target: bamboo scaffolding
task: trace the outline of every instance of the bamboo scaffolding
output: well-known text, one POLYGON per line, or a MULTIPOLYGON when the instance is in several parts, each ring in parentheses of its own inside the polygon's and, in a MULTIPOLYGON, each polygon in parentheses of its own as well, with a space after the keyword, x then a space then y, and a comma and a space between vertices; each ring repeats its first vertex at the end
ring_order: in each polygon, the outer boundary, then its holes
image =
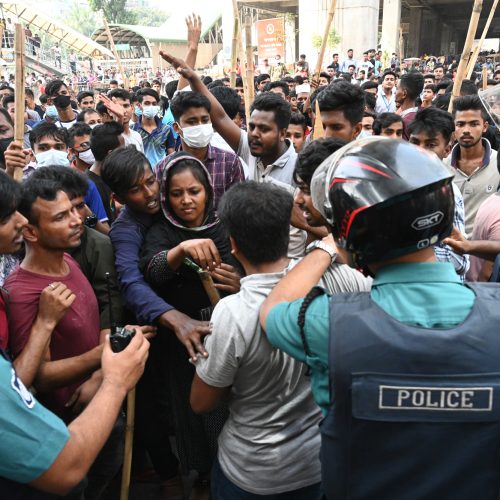
MULTIPOLYGON (((19 23, 15 25, 15 109, 14 132, 14 140, 23 143, 25 130, 24 116, 25 110, 25 77, 24 73, 25 65, 25 32, 23 26, 19 23)), ((14 179, 19 182, 23 179, 23 169, 19 167, 14 170, 14 179)))
POLYGON ((337 0, 332 0, 328 13, 322 43, 320 49, 313 79, 314 80, 319 83, 319 78, 326 48, 329 36, 331 26, 336 8, 337 0))

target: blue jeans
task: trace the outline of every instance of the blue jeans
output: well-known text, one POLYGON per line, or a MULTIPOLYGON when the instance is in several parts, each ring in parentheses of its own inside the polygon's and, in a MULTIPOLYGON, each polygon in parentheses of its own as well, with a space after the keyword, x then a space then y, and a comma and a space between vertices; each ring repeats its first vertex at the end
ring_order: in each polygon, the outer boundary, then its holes
POLYGON ((320 496, 320 483, 305 487, 297 490, 289 491, 282 493, 267 495, 260 495, 248 492, 240 488, 229 480, 224 474, 220 466, 218 459, 216 459, 212 470, 211 481, 211 500, 319 500, 320 496))

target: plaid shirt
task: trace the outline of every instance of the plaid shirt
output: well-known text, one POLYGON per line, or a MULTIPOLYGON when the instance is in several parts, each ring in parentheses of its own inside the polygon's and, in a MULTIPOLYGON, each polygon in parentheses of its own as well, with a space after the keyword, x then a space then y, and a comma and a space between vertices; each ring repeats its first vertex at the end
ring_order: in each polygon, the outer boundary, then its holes
POLYGON ((138 132, 142 137, 144 148, 144 152, 150 163, 153 168, 160 161, 165 157, 168 149, 175 147, 175 139, 172 130, 170 126, 162 123, 162 122, 157 116, 155 120, 158 127, 150 133, 142 128, 142 120, 139 118, 139 122, 134 125, 134 130, 138 132))
MULTIPOLYGON (((245 179, 242 165, 237 155, 231 152, 214 147, 209 144, 206 157, 203 162, 211 177, 211 181, 214 191, 214 206, 216 210, 219 202, 224 193, 234 184, 241 182, 245 179)), ((155 168, 156 177, 162 186, 163 171, 173 155, 169 155, 158 163, 155 168)))

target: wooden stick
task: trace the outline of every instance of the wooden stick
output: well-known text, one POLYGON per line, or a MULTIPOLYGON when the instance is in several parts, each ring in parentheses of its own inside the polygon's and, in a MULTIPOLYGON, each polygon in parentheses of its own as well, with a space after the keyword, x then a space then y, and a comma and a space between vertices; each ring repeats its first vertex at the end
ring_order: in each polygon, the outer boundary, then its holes
POLYGON ((469 62, 467 69, 467 73, 466 78, 470 79, 480 51, 484 41, 486 37, 497 6, 499 1, 500 0, 495 0, 492 6, 484 28, 480 39, 477 45, 474 50, 469 62))
POLYGON ((124 457, 122 469, 122 476, 121 485, 120 500, 128 500, 129 496, 130 481, 131 475, 132 451, 135 420, 135 404, 136 396, 135 387, 127 394, 127 410, 126 425, 125 438, 124 457))
POLYGON ((207 294, 209 299, 212 306, 214 306, 220 301, 220 296, 218 291, 214 284, 212 277, 208 271, 201 271, 199 274, 202 284, 207 294))
POLYGON ((467 65, 469 58, 471 49, 476 32, 482 8, 483 0, 474 0, 474 3, 471 18, 468 29, 468 31, 464 47, 459 64, 456 77, 454 82, 452 95, 450 101, 448 111, 451 112, 453 108, 453 102, 454 98, 459 96, 460 94, 461 85, 467 70, 467 65))
POLYGON ((122 79, 125 89, 129 89, 128 79, 126 75, 115 45, 110 29, 103 11, 103 21, 104 25, 107 35, 108 39, 110 42, 111 48, 117 63, 122 79))
POLYGON ((323 38, 317 62, 315 72, 313 76, 313 80, 316 80, 319 84, 319 78, 326 48, 329 36, 330 30, 331 25, 333 20, 334 14, 336 8, 337 0, 332 0, 328 13, 327 20, 325 27, 323 38))
POLYGON ((487 90, 488 82, 488 75, 487 66, 488 65, 484 64, 482 70, 482 90, 487 90))
MULTIPOLYGON (((25 77, 24 73, 25 67, 25 33, 22 25, 19 23, 15 25, 15 107, 14 140, 18 141, 22 144, 24 140, 25 126, 24 119, 25 107, 25 77)), ((14 179, 19 182, 23 179, 23 168, 16 168, 14 171, 14 179)))
POLYGON ((313 135, 313 140, 315 140, 323 137, 324 136, 323 125, 321 120, 320 111, 318 100, 316 97, 315 106, 315 119, 313 135))
POLYGON ((235 87, 237 72, 237 65, 238 43, 239 19, 237 13, 237 5, 234 14, 234 19, 233 34, 231 52, 231 62, 230 79, 230 83, 231 89, 235 87))
POLYGON ((245 30, 246 54, 246 74, 248 94, 248 112, 246 109, 247 119, 249 119, 250 110, 250 106, 254 100, 255 96, 254 73, 254 68, 253 49, 251 35, 251 18, 246 15, 244 24, 245 30))

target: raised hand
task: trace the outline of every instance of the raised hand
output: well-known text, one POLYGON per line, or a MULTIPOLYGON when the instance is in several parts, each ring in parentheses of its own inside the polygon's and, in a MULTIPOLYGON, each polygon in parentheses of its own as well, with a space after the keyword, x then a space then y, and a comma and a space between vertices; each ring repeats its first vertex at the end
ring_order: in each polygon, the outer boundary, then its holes
POLYGON ((194 13, 186 18, 186 23, 188 30, 188 35, 187 39, 188 43, 188 48, 196 50, 199 42, 201 33, 202 25, 200 16, 199 16, 194 13))
POLYGON ((114 115, 119 123, 122 123, 125 115, 125 111, 122 105, 106 96, 107 95, 100 93, 99 97, 110 113, 114 115))

